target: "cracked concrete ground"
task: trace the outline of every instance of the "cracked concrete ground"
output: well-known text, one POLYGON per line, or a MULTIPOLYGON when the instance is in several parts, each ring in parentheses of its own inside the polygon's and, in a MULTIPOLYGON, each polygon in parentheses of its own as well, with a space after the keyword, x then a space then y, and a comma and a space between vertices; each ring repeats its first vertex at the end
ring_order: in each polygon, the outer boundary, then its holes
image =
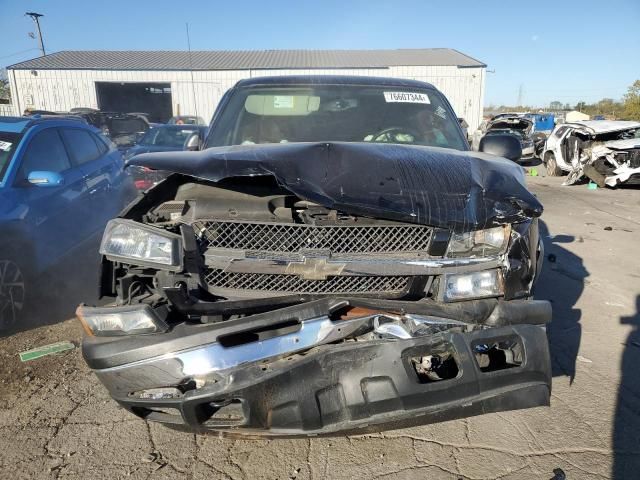
MULTIPOLYGON (((584 186, 560 187, 561 179, 532 177, 530 186, 546 206, 544 213, 546 253, 556 260, 547 263, 537 296, 554 301, 554 319, 549 331, 554 367, 552 407, 495 414, 367 436, 318 439, 242 441, 180 433, 137 419, 117 407, 81 360, 79 350, 20 364, 17 352, 61 340, 79 341, 82 331, 73 320, 16 333, 0 341, 0 478, 111 479, 121 478, 158 479, 320 479, 378 478, 383 479, 551 479, 555 468, 561 468, 569 479, 636 478, 640 467, 640 317, 638 312, 640 293, 640 189, 589 190, 584 186)), ((42 318, 42 323, 52 323, 52 317, 42 318)))

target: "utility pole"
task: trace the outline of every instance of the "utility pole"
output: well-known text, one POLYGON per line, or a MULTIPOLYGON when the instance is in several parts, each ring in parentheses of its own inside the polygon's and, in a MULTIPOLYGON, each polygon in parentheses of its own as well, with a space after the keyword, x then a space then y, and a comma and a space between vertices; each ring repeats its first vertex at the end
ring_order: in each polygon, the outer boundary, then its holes
POLYGON ((46 53, 43 41, 39 20, 40 16, 41 17, 45 15, 34 12, 26 12, 25 15, 30 16, 35 23, 37 28, 39 39, 40 45, 40 49, 42 53, 42 57, 46 55, 46 53))
POLYGON ((517 99, 518 106, 522 106, 523 100, 523 85, 521 84, 519 85, 518 94, 518 101, 517 99))

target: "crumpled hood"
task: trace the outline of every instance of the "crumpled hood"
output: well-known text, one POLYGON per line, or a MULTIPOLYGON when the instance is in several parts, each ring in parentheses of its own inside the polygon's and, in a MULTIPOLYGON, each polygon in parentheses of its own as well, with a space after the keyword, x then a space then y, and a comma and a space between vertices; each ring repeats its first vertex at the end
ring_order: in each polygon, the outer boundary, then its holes
POLYGON ((431 147, 362 143, 322 142, 217 147, 198 152, 169 152, 142 154, 130 159, 127 164, 183 174, 215 182, 226 178, 241 176, 272 175, 286 188, 301 198, 348 213, 465 231, 512 223, 542 215, 542 205, 526 188, 522 169, 513 162, 486 154, 431 147))
POLYGON ((533 127, 534 123, 530 120, 520 117, 512 118, 514 117, 505 117, 491 121, 487 126, 487 130, 492 130, 509 129, 520 130, 528 132, 533 127))

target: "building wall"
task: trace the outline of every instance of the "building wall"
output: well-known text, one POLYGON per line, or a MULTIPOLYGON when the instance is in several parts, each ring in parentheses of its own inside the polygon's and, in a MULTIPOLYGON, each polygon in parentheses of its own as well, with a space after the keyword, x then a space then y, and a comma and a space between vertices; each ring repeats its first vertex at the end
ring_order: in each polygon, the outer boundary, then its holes
POLYGON ((206 71, 194 71, 193 75, 188 71, 127 71, 93 70, 39 70, 34 73, 29 70, 9 70, 9 79, 17 115, 27 107, 55 111, 66 111, 75 107, 98 108, 95 83, 100 81, 129 82, 171 82, 174 114, 197 114, 209 121, 222 95, 240 79, 269 75, 314 74, 342 74, 383 76, 422 80, 433 84, 447 96, 458 116, 464 118, 473 130, 481 123, 485 84, 485 67, 460 68, 452 66, 406 66, 398 67, 362 69, 266 70, 206 71))
POLYGON ((11 104, 0 104, 0 116, 13 116, 15 113, 15 107, 11 104))

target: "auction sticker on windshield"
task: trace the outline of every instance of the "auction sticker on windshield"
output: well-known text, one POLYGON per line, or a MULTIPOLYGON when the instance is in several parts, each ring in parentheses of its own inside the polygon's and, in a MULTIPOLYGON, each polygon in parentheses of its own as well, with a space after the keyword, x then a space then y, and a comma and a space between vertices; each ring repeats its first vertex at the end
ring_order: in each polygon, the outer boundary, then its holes
POLYGON ((273 100, 274 108, 279 109, 290 109, 294 108, 294 96, 274 96, 273 100))
POLYGON ((413 103, 430 104, 429 96, 425 93, 403 92, 384 92, 385 101, 388 103, 396 102, 403 103, 413 103))
POLYGON ((0 141, 0 150, 5 151, 9 151, 12 145, 12 143, 8 142, 0 141))

